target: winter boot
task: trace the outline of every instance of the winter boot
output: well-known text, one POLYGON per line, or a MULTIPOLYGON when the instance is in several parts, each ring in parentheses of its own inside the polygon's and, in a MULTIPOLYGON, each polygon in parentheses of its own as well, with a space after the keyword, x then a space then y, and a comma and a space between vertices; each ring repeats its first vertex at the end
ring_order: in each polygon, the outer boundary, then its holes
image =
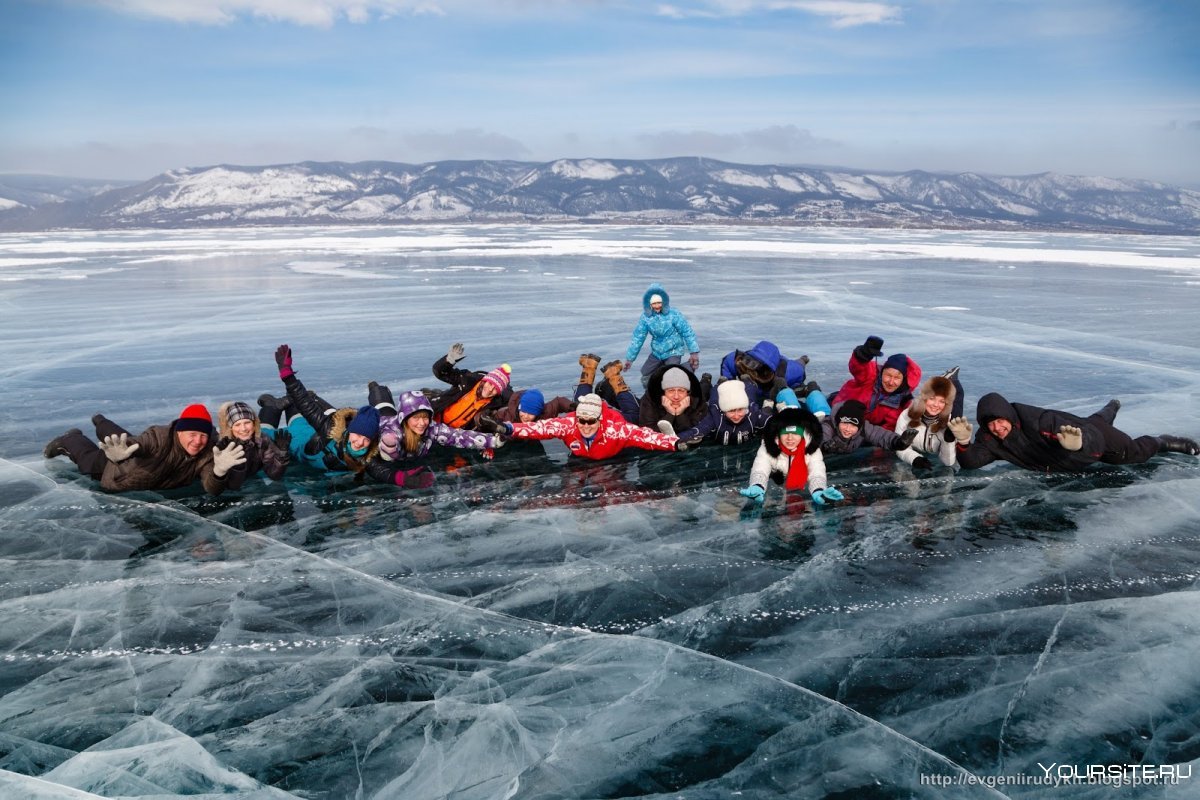
POLYGON ((960 368, 959 366, 955 366, 950 368, 943 372, 941 376, 949 380, 953 381, 959 372, 960 368))
POLYGON ((601 358, 597 354, 585 353, 580 356, 579 361, 582 368, 579 384, 594 385, 595 381, 595 374, 601 358))
POLYGON ((601 369, 608 383, 617 395, 630 390, 622 374, 623 362, 618 359, 605 364, 601 369))
POLYGON ((1094 415, 1102 419, 1111 426, 1121 406, 1119 399, 1113 398, 1099 411, 1094 415))
POLYGON ((1161 435, 1157 437, 1159 444, 1159 452, 1176 452, 1195 456, 1200 454, 1200 444, 1194 440, 1189 438, 1170 435, 1161 435))
POLYGON ((278 429, 283 425, 284 411, 289 407, 289 399, 281 398, 268 394, 264 394, 257 397, 257 402, 260 407, 259 418, 262 424, 278 429))
POLYGON ((397 412, 393 396, 389 387, 381 385, 374 381, 368 383, 368 403, 379 411, 382 416, 394 416, 397 412))
POLYGON ((51 440, 44 448, 43 454, 46 459, 52 459, 61 455, 71 455, 66 445, 68 438, 74 435, 82 435, 81 429, 71 429, 61 435, 51 440))

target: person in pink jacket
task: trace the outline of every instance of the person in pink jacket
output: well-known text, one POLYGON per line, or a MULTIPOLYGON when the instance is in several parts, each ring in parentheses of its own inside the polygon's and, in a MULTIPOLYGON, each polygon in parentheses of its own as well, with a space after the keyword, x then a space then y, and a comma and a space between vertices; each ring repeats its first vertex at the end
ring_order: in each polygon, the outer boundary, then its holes
POLYGON ((502 423, 506 433, 515 439, 541 440, 558 439, 564 442, 572 455, 597 460, 615 456, 628 447, 650 450, 667 451, 686 449, 686 445, 673 436, 627 422, 620 412, 609 406, 597 395, 593 393, 581 396, 574 412, 558 417, 526 423, 502 423))

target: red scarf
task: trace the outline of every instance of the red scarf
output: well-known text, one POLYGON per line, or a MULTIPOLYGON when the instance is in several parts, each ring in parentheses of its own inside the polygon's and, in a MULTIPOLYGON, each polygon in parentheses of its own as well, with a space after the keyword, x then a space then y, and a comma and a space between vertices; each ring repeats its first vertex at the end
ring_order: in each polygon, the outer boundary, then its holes
POLYGON ((780 449, 782 453, 789 456, 791 460, 785 484, 786 490, 800 490, 806 487, 808 475, 808 470, 804 452, 806 440, 802 439, 800 446, 794 451, 789 451, 780 444, 780 449))

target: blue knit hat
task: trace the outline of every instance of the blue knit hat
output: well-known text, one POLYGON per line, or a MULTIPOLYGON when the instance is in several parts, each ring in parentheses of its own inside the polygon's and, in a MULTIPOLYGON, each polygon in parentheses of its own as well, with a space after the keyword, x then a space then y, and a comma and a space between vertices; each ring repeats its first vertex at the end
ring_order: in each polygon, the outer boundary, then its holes
POLYGON ((545 407, 545 401, 543 393, 538 389, 532 388, 524 391, 519 402, 518 411, 536 416, 541 414, 545 407))
POLYGON ((378 410, 368 405, 359 408, 355 416, 349 424, 347 429, 348 433, 357 434, 374 439, 378 434, 380 418, 378 410))
POLYGON ((906 355, 899 352, 888 357, 884 364, 882 369, 892 368, 898 371, 907 378, 907 373, 909 361, 906 355))

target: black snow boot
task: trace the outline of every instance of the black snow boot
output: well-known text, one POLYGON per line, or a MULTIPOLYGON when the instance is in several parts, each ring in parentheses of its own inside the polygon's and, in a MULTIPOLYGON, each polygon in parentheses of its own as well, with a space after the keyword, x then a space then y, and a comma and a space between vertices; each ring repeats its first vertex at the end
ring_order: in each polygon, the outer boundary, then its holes
POLYGON ((388 386, 379 384, 372 380, 368 385, 368 404, 377 409, 381 415, 388 416, 393 416, 397 414, 394 398, 388 386))
POLYGON ((1113 398, 1101 409, 1094 415, 1102 419, 1109 424, 1112 425, 1121 406, 1119 399, 1113 398))
POLYGON ((286 398, 282 398, 267 394, 262 394, 257 398, 257 402, 260 407, 259 418, 261 423, 279 429, 284 415, 283 412, 289 407, 290 401, 286 398))
POLYGON ((70 429, 62 435, 53 439, 44 447, 43 454, 45 458, 52 459, 61 455, 71 455, 66 445, 67 440, 74 435, 82 435, 81 429, 70 429))
POLYGON ((1200 444, 1194 440, 1189 438, 1170 435, 1161 435, 1157 437, 1159 444, 1159 452, 1176 452, 1195 456, 1200 454, 1200 444))

